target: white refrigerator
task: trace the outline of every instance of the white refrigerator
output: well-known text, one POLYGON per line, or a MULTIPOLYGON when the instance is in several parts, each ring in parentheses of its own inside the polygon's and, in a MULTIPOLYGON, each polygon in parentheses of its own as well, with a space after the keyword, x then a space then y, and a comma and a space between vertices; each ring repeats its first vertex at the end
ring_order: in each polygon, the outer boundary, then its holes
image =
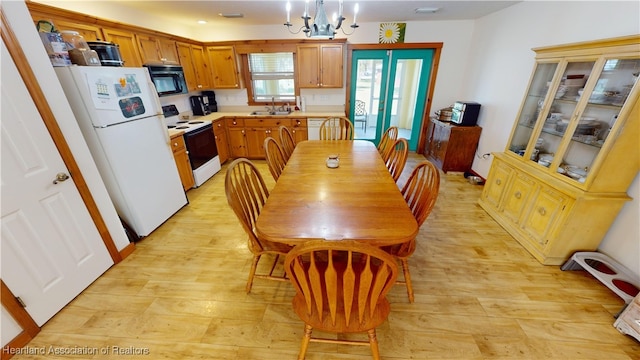
POLYGON ((139 238, 147 236, 188 202, 178 172, 169 143, 168 131, 163 118, 160 103, 146 68, 138 68, 75 65, 67 67, 56 67, 55 70, 117 212, 122 220, 132 229, 139 238))

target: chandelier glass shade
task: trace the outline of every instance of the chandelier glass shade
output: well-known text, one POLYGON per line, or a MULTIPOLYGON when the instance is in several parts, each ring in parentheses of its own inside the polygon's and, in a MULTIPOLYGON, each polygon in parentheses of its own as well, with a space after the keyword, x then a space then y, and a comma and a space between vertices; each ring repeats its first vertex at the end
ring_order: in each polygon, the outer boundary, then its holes
POLYGON ((309 15, 309 0, 305 1, 305 10, 302 16, 304 23, 297 31, 292 31, 291 28, 293 25, 290 21, 291 5, 288 1, 286 6, 287 18, 285 25, 291 34, 296 34, 303 30, 307 38, 322 39, 333 39, 339 28, 346 35, 351 35, 358 26, 356 21, 359 7, 358 4, 355 4, 353 22, 350 26, 353 30, 349 33, 345 32, 342 24, 345 19, 343 16, 343 0, 339 0, 339 10, 337 14, 333 16, 332 22, 330 22, 328 17, 324 8, 324 0, 315 0, 316 6, 316 11, 312 22, 310 22, 311 18, 309 15))

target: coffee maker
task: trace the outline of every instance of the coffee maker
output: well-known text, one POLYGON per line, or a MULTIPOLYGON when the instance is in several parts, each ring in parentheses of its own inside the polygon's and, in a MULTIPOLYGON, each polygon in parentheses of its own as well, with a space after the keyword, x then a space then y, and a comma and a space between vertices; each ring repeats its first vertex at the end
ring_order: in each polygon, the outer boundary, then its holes
POLYGON ((194 116, 200 116, 207 115, 213 112, 217 112, 217 103, 215 99, 215 93, 212 91, 203 91, 201 95, 193 96, 190 97, 190 101, 192 110, 194 116))
POLYGON ((218 111, 216 99, 214 91, 202 91, 202 96, 207 98, 208 102, 209 111, 212 112, 216 112, 218 111))

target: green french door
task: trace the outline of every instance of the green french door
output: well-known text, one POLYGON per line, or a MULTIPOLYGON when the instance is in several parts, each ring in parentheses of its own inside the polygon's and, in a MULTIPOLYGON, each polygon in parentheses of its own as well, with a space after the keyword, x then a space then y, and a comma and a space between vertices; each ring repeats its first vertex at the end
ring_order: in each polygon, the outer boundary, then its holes
POLYGON ((390 126, 397 126, 399 130, 399 137, 405 137, 408 141, 410 150, 416 150, 429 81, 433 55, 433 49, 400 49, 396 50, 353 50, 352 56, 350 117, 355 127, 356 138, 369 140, 377 144, 385 130, 390 126))

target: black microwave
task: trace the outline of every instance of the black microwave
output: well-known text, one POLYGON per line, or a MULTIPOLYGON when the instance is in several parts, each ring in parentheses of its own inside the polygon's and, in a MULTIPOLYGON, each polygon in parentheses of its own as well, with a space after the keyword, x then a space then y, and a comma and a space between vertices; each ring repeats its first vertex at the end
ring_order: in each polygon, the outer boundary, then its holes
POLYGON ((452 122, 458 125, 465 126, 472 126, 476 125, 481 105, 476 102, 472 102, 458 101, 454 103, 452 108, 451 121, 452 122))
POLYGON ((187 94, 188 92, 183 69, 181 66, 171 65, 143 65, 148 69, 152 82, 153 82, 157 92, 160 97, 165 96, 183 94, 187 94))

